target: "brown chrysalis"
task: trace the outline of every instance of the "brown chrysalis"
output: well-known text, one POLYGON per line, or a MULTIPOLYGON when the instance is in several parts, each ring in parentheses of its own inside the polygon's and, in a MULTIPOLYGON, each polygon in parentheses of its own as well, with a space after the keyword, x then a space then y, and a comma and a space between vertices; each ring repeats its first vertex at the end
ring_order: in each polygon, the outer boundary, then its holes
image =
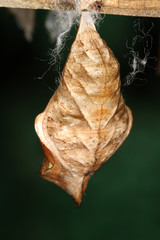
POLYGON ((44 158, 41 170, 42 177, 53 182, 62 188, 75 199, 77 205, 81 205, 81 200, 90 178, 97 169, 110 158, 113 153, 118 149, 128 135, 132 125, 132 114, 129 108, 125 104, 120 91, 120 79, 119 64, 112 52, 101 38, 97 32, 89 12, 83 12, 81 18, 79 29, 64 68, 60 85, 49 102, 44 112, 37 116, 35 123, 35 128, 43 148, 44 158))

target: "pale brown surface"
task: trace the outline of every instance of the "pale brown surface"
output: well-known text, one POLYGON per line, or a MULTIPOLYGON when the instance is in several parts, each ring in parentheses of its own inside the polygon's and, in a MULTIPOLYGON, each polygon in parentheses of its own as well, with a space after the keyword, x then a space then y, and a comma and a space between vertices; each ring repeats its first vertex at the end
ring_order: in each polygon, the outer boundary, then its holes
MULTIPOLYGON (((102 2, 102 6, 99 12, 107 14, 125 15, 153 17, 160 17, 160 0, 103 0, 102 2)), ((71 10, 75 8, 75 0, 43 0, 0 0, 0 7, 24 8, 39 9, 57 9, 57 7, 61 8, 65 10, 71 10)), ((95 0, 82 0, 80 6, 80 10, 86 9, 90 9, 90 8, 95 2, 95 0)))
POLYGON ((88 12, 83 12, 79 29, 75 40, 73 44, 63 72, 61 83, 51 99, 45 111, 36 118, 35 125, 36 131, 41 141, 45 157, 41 169, 41 174, 44 178, 57 184, 73 196, 78 205, 80 205, 82 196, 86 188, 91 175, 113 154, 126 138, 130 131, 132 123, 132 114, 128 107, 125 106, 124 101, 120 92, 120 85, 119 64, 112 52, 98 34, 88 12))

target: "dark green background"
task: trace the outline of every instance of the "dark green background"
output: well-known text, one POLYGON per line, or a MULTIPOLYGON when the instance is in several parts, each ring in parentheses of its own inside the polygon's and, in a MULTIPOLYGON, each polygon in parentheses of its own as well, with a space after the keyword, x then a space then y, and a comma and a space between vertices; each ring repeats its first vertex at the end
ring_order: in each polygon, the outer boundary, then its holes
MULTIPOLYGON (((116 240, 160 240, 160 234, 160 78, 156 74, 156 69, 147 68, 144 78, 148 81, 144 84, 134 83, 127 87, 121 88, 127 105, 132 109, 134 119, 132 131, 122 146, 111 158, 91 179, 84 197, 81 208, 77 208, 72 198, 54 184, 44 180, 37 175, 40 168, 43 156, 39 142, 34 130, 34 118, 43 111, 53 93, 49 88, 56 88, 55 79, 59 76, 54 67, 42 80, 38 79, 48 68, 47 61, 41 61, 37 59, 47 59, 48 49, 55 46, 50 43, 43 23, 46 15, 46 11, 37 11, 37 23, 33 43, 27 43, 12 18, 5 9, 0 9, 0 56, 1 60, 0 71, 0 97, 1 123, 0 133, 1 145, 0 180, 0 235, 1 239, 28 239, 83 240, 105 239, 116 240)), ((125 56, 127 52, 126 43, 127 39, 131 42, 134 35, 134 22, 137 18, 132 17, 112 16, 108 15, 99 26, 99 33, 112 49, 120 62, 122 78, 128 73, 129 69, 125 63, 129 61, 125 56)), ((144 25, 148 28, 154 21, 154 27, 151 32, 153 36, 153 47, 151 53, 151 57, 157 57, 158 47, 158 33, 160 25, 159 19, 143 18, 144 25)), ((70 33, 70 39, 67 43, 62 58, 61 69, 65 61, 76 32, 75 26, 70 33)))

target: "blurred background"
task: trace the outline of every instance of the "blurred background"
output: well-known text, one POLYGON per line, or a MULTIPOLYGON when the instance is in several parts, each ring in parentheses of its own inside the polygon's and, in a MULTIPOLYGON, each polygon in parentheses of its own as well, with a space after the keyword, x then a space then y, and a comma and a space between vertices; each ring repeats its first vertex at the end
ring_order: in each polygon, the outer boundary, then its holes
POLYGON ((136 47, 135 52, 144 55, 145 41, 139 42, 135 46, 133 41, 138 34, 135 28, 135 21, 140 20, 142 24, 141 33, 149 31, 151 38, 148 48, 150 52, 145 72, 133 78, 129 86, 122 86, 122 92, 126 103, 132 110, 134 119, 133 127, 129 136, 120 148, 91 179, 83 199, 81 208, 77 208, 71 197, 58 187, 38 176, 43 156, 40 144, 34 129, 34 118, 43 111, 57 86, 57 79, 60 73, 57 69, 62 70, 77 30, 77 25, 72 28, 61 55, 60 63, 49 70, 49 50, 54 48, 55 44, 50 41, 44 22, 48 12, 39 10, 36 13, 36 23, 32 42, 27 42, 22 31, 18 28, 12 15, 6 9, 0 8, 0 56, 1 60, 0 71, 0 102, 1 116, 0 120, 1 128, 0 142, 1 150, 0 179, 0 236, 4 239, 27 239, 84 240, 104 239, 117 240, 160 240, 160 234, 160 78, 158 64, 158 55, 160 44, 160 19, 117 16, 107 15, 99 25, 98 30, 101 36, 108 44, 121 64, 122 85, 126 85, 126 76, 133 72, 131 66, 132 60, 129 46, 136 47), (40 78, 45 73, 47 74, 40 78))

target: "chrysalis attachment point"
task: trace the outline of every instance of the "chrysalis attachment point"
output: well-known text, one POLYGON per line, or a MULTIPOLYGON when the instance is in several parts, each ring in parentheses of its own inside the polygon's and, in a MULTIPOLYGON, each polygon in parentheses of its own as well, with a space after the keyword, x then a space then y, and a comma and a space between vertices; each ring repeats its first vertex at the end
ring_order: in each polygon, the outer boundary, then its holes
POLYGON ((129 108, 125 104, 120 91, 120 77, 119 64, 112 52, 101 38, 97 32, 89 12, 82 12, 80 24, 77 34, 64 68, 62 76, 61 83, 50 100, 46 108, 42 114, 38 115, 35 121, 35 128, 43 148, 44 158, 41 170, 42 177, 53 182, 62 188, 75 199, 78 206, 80 206, 82 197, 88 184, 90 178, 96 170, 102 166, 120 146, 128 135, 132 125, 132 114, 129 108))

